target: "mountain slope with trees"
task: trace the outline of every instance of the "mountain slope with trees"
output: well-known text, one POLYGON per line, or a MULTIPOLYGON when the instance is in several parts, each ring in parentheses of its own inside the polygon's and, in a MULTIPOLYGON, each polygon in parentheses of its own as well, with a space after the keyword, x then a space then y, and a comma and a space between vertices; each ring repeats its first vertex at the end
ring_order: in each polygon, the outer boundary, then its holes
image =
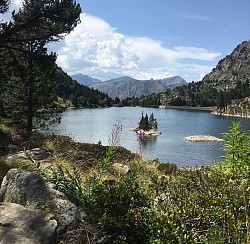
POLYGON ((249 83, 250 77, 250 41, 244 42, 236 47, 231 54, 220 60, 218 64, 210 73, 205 76, 201 82, 194 83, 194 82, 183 87, 178 87, 169 95, 170 101, 182 100, 183 105, 202 106, 215 106, 223 108, 230 104, 232 100, 237 99, 241 99, 250 96, 250 87, 249 83))
POLYGON ((56 85, 55 94, 60 98, 64 100, 64 104, 68 100, 70 104, 75 107, 95 108, 96 107, 106 107, 110 106, 113 102, 113 100, 106 94, 94 89, 78 83, 78 82, 74 80, 68 75, 62 69, 58 67, 55 75, 56 85))
POLYGON ((248 115, 245 111, 249 111, 250 104, 244 99, 250 96, 250 87, 249 83, 250 77, 250 40, 239 45, 233 50, 232 54, 227 56, 219 61, 218 65, 208 74, 204 77, 202 81, 192 82, 185 85, 176 87, 172 90, 169 89, 162 93, 155 94, 151 94, 147 96, 142 96, 138 98, 131 98, 124 101, 125 104, 133 106, 161 106, 183 106, 206 107, 217 107, 217 112, 220 114, 231 112, 227 108, 231 106, 230 104, 234 103, 234 108, 235 114, 242 114, 248 115), (238 104, 239 113, 236 113, 236 104, 238 104), (234 102, 236 98, 238 102, 234 102), (244 108, 244 111, 240 109, 244 108))

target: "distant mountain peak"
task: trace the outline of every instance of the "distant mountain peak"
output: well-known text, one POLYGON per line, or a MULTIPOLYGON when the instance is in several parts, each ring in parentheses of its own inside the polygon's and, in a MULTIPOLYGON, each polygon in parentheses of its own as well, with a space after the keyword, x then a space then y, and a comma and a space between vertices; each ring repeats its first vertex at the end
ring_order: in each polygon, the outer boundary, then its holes
POLYGON ((168 88, 172 89, 178 86, 184 85, 188 83, 181 77, 177 76, 170 77, 163 79, 154 79, 152 78, 148 80, 141 80, 133 78, 129 76, 123 76, 105 81, 102 81, 80 73, 70 76, 79 83, 97 89, 102 92, 108 94, 111 98, 119 97, 120 99, 124 99, 128 97, 138 97, 142 95, 147 95, 152 93, 156 93, 165 92, 168 88))
POLYGON ((80 84, 90 87, 94 84, 97 83, 102 82, 101 80, 85 75, 81 73, 76 73, 78 74, 71 75, 71 77, 74 81, 75 80, 80 84))
POLYGON ((124 76, 122 77, 121 77, 109 80, 108 81, 96 84, 93 85, 93 88, 98 89, 98 90, 108 94, 111 98, 119 97, 120 99, 124 99, 128 97, 138 97, 144 95, 148 95, 152 93, 157 93, 164 92, 169 88, 171 89, 177 86, 179 86, 187 83, 185 80, 180 77, 177 80, 176 76, 172 81, 171 77, 162 80, 158 79, 140 80, 132 78, 128 76, 124 76))

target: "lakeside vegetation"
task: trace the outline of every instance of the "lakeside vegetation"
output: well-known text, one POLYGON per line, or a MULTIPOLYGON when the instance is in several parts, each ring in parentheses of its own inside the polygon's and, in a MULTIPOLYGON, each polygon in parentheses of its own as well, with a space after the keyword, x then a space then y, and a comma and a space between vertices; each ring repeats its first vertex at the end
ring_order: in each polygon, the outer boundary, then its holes
MULTIPOLYGON (((84 210, 85 214, 83 221, 88 221, 92 226, 85 226, 89 243, 105 242, 110 243, 250 243, 250 229, 249 224, 250 206, 250 137, 248 133, 243 132, 239 124, 234 124, 225 135, 224 149, 226 153, 225 159, 221 164, 207 165, 196 169, 178 168, 173 164, 162 164, 152 161, 143 161, 141 155, 136 155, 123 148, 118 146, 120 128, 119 124, 112 132, 111 144, 107 147, 100 145, 75 142, 70 137, 43 134, 32 131, 34 127, 50 123, 60 122, 59 114, 64 106, 87 107, 109 106, 113 102, 107 95, 80 85, 70 79, 55 63, 57 54, 48 52, 47 44, 60 39, 72 31, 79 22, 81 10, 80 5, 73 1, 24 1, 21 10, 13 12, 10 22, 0 22, 0 55, 2 63, 0 69, 0 118, 6 125, 0 124, 0 183, 10 168, 20 168, 37 172, 56 185, 58 189, 77 199, 84 210), (25 154, 28 150, 37 147, 48 148, 53 154, 45 160, 35 160, 30 157, 19 157, 9 160, 8 155, 18 154, 22 150, 25 154), (114 168, 115 163, 120 169, 114 168)), ((185 102, 181 97, 170 99, 173 105, 184 105, 188 103, 198 106, 212 105, 215 91, 204 88, 201 83, 193 84, 175 90, 184 95, 185 102)), ((153 94, 154 101, 132 99, 132 106, 158 105, 162 98, 153 94)), ((242 97, 242 93, 249 95, 249 83, 239 83, 240 92, 236 98, 242 97)), ((4 0, 0 2, 0 14, 5 14, 11 2, 4 0)), ((57 243, 67 243, 68 237, 77 229, 58 237, 57 243)), ((75 243, 82 243, 81 235, 75 243)), ((223 105, 226 100, 220 99, 223 105)), ((232 90, 231 95, 237 94, 232 90)), ((56 213, 58 205, 54 210, 56 213)))
MULTIPOLYGON (((144 161, 138 156, 115 144, 119 143, 119 135, 120 127, 114 128, 112 132, 111 145, 107 147, 95 144, 88 144, 75 142, 68 137, 33 133, 29 134, 20 131, 23 140, 15 143, 25 148, 46 147, 53 150, 53 157, 47 159, 45 163, 41 161, 38 166, 31 162, 18 162, 7 167, 24 167, 42 174, 64 192, 72 194, 82 202, 88 219, 95 228, 88 231, 90 243, 94 243, 98 240, 105 239, 107 243, 249 243, 250 239, 249 219, 250 199, 250 183, 249 179, 250 167, 250 136, 248 132, 243 132, 239 124, 234 123, 224 135, 225 142, 223 148, 226 154, 223 163, 212 165, 205 165, 200 168, 178 168, 172 164, 162 164, 151 161, 144 161), (113 168, 115 163, 129 166, 129 171, 121 173, 113 168)), ((0 129, 1 141, 1 153, 6 154, 10 152, 7 145, 13 142, 11 135, 12 129, 1 125, 0 129)))

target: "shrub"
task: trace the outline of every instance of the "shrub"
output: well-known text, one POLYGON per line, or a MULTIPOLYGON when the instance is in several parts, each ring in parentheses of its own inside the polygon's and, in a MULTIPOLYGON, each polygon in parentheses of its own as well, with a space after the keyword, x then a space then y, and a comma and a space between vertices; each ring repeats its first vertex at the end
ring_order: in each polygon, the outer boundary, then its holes
POLYGON ((44 175, 62 191, 62 192, 71 194, 74 196, 78 197, 79 199, 83 199, 83 194, 84 194, 82 186, 83 182, 82 181, 82 177, 79 171, 76 167, 77 166, 72 166, 71 171, 67 168, 62 166, 58 164, 54 167, 50 166, 43 170, 44 175))
POLYGON ((126 240, 126 243, 145 243, 149 233, 147 226, 137 219, 138 214, 145 209, 150 209, 150 196, 146 193, 137 180, 138 174, 138 167, 136 166, 131 168, 128 174, 115 179, 109 179, 105 178, 105 175, 95 174, 87 180, 85 187, 85 200, 87 203, 89 217, 97 223, 104 232, 111 236, 110 241, 118 243, 118 240, 126 240))
POLYGON ((175 164, 167 163, 161 163, 157 168, 158 170, 164 174, 168 175, 169 174, 175 174, 176 170, 177 170, 177 166, 175 164))
POLYGON ((224 133, 224 137, 225 141, 223 147, 223 149, 226 153, 224 161, 222 164, 225 173, 230 174, 240 174, 249 175, 250 171, 250 135, 243 131, 240 124, 238 123, 234 123, 234 121, 230 127, 228 132, 224 133))

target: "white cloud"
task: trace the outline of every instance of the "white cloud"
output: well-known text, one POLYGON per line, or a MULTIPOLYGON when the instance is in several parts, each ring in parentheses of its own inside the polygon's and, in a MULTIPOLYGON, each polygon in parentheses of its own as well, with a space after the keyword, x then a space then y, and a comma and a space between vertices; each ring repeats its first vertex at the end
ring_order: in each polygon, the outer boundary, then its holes
POLYGON ((8 22, 10 21, 12 16, 12 12, 15 11, 17 13, 21 7, 21 4, 22 0, 12 0, 8 10, 6 13, 0 15, 0 22, 8 22))
MULTIPOLYGON (((170 48, 166 47, 162 42, 145 37, 135 37, 125 36, 118 32, 117 29, 111 26, 104 20, 97 17, 86 14, 81 14, 81 23, 70 34, 66 36, 64 40, 56 44, 50 44, 50 49, 58 53, 57 64, 70 74, 79 72, 104 80, 126 75, 139 79, 148 79, 153 78, 158 79, 168 77, 174 75, 178 75, 183 76, 187 81, 195 80, 199 80, 212 69, 217 62, 215 61, 221 54, 217 52, 212 52, 204 48, 190 47, 184 47, 182 46, 170 48), (203 65, 199 63, 207 63, 203 65)), ((21 0, 13 0, 7 15, 1 15, 1 21, 6 21, 10 19, 11 13, 15 8, 16 12, 21 6, 21 0)), ((184 16, 191 18, 201 18, 201 16, 184 16)))
POLYGON ((81 23, 68 35, 57 46, 51 45, 52 50, 57 49, 58 56, 57 63, 67 72, 71 74, 80 72, 103 80, 114 78, 123 75, 128 75, 138 79, 163 78, 175 75, 186 77, 188 81, 200 79, 200 76, 211 70, 211 62, 218 58, 221 54, 217 52, 212 52, 204 48, 190 47, 179 47, 169 48, 159 41, 144 37, 138 37, 124 36, 102 19, 86 14, 81 14, 81 23), (200 62, 208 62, 208 65, 199 65, 200 62))

